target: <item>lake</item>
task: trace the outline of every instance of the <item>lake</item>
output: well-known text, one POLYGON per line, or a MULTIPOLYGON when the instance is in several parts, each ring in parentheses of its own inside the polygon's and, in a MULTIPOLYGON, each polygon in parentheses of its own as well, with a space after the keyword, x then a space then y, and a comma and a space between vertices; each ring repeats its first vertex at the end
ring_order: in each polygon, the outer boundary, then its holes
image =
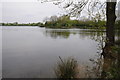
POLYGON ((2 72, 2 76, 5 78, 53 78, 55 77, 54 72, 54 70, 58 61, 59 61, 59 56, 64 59, 64 58, 73 57, 78 60, 79 64, 86 65, 92 65, 89 59, 96 57, 98 49, 98 42, 93 38, 98 35, 97 34, 96 32, 92 31, 89 32, 86 28, 86 30, 80 29, 47 29, 38 27, 18 26, 4 26, 2 30, 2 72))

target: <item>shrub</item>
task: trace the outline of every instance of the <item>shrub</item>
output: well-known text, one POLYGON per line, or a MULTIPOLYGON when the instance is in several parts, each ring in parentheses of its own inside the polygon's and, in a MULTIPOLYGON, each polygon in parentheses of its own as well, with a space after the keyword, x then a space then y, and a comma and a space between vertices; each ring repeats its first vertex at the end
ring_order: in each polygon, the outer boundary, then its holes
POLYGON ((62 60, 61 56, 60 58, 59 56, 60 60, 57 65, 57 69, 56 67, 55 72, 57 78, 78 78, 79 70, 78 69, 78 65, 77 61, 73 58, 70 58, 62 60))

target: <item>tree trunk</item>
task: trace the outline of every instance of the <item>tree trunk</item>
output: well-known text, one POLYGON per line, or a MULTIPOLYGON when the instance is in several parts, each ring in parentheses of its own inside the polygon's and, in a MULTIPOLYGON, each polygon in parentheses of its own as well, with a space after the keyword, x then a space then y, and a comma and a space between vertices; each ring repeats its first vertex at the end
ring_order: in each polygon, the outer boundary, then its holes
POLYGON ((106 24, 106 30, 107 44, 105 45, 111 45, 109 46, 114 45, 115 39, 114 40, 115 36, 114 28, 116 17, 115 13, 116 7, 116 2, 107 2, 106 5, 107 3, 106 12, 107 21, 106 24))
POLYGON ((116 2, 107 2, 106 5, 107 5, 106 8, 106 15, 107 19, 106 26, 106 42, 105 46, 103 50, 103 54, 102 52, 104 58, 103 69, 101 76, 103 78, 108 78, 108 74, 107 74, 109 71, 115 60, 113 51, 112 50, 112 46, 114 46, 115 40, 115 35, 114 28, 116 17, 115 13, 116 7, 116 2))

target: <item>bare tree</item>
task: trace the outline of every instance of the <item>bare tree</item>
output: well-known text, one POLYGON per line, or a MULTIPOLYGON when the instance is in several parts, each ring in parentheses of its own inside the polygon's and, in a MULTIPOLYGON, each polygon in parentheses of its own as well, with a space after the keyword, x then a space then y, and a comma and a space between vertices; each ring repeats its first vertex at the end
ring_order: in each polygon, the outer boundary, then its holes
POLYGON ((59 18, 55 15, 50 17, 50 21, 57 21, 58 19, 59 18))
POLYGON ((45 17, 43 20, 43 22, 45 22, 50 21, 49 17, 45 17))
POLYGON ((81 15, 81 12, 84 11, 85 11, 86 14, 89 14, 84 16, 89 16, 89 19, 93 19, 91 20, 95 19, 93 20, 97 19, 97 21, 102 19, 103 20, 104 19, 105 21, 105 15, 106 17, 105 12, 106 5, 105 7, 105 2, 103 2, 99 0, 43 0, 40 2, 53 2, 53 4, 57 5, 64 9, 69 16, 75 17, 79 19, 81 15))

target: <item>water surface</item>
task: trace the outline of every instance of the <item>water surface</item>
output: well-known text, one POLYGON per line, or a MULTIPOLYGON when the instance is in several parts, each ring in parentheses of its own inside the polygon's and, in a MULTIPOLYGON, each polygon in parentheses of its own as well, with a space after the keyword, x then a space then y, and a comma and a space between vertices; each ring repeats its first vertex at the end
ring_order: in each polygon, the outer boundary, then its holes
POLYGON ((2 32, 3 30, 3 38, 2 36, 3 41, 2 44, 3 42, 2 48, 3 46, 2 59, 3 73, 3 77, 8 78, 51 78, 55 77, 54 73, 54 69, 59 59, 58 57, 61 56, 62 58, 73 57, 78 60, 79 64, 89 64, 89 59, 95 57, 97 50, 98 42, 97 42, 92 38, 96 36, 96 32, 90 32, 86 30, 76 29, 48 29, 37 27, 33 27, 21 26, 23 27, 15 26, 17 27, 9 26, 4 26, 2 32))

